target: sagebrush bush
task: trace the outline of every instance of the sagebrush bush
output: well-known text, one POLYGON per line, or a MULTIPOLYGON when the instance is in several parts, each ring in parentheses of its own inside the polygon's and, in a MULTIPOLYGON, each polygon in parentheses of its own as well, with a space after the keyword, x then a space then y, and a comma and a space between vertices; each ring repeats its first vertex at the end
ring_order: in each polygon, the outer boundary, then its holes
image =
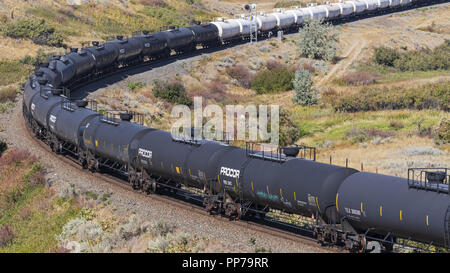
POLYGON ((184 86, 181 82, 177 81, 170 82, 164 81, 155 81, 152 91, 155 97, 161 98, 169 102, 179 104, 183 104, 188 106, 192 106, 192 99, 187 96, 186 91, 184 86))
POLYGON ((269 60, 266 61, 265 65, 267 69, 271 70, 280 68, 284 66, 284 65, 279 62, 278 61, 269 59, 269 60))
POLYGON ((148 246, 147 252, 155 253, 166 253, 169 247, 171 242, 170 238, 164 237, 158 237, 154 240, 149 241, 148 246))
POLYGON ((0 103, 2 103, 8 101, 14 101, 17 93, 17 91, 16 87, 10 86, 11 87, 0 88, 0 103))
POLYGON ((0 166, 10 165, 14 165, 18 166, 19 165, 23 162, 27 160, 34 161, 38 160, 27 151, 22 149, 14 148, 11 149, 7 150, 1 158, 0 156, 0 166))
POLYGON ((298 0, 281 0, 283 1, 278 1, 274 6, 274 8, 289 8, 295 6, 302 6, 304 3, 304 1, 298 0))
POLYGON ((253 75, 249 70, 248 68, 242 65, 234 65, 236 66, 227 67, 226 69, 226 73, 232 78, 238 81, 239 85, 242 87, 246 88, 250 88, 252 83, 253 75))
POLYGON ((336 46, 338 42, 338 35, 333 26, 328 23, 324 24, 322 20, 316 20, 306 19, 302 27, 299 32, 299 37, 297 41, 299 55, 304 57, 329 61, 336 59, 337 50, 336 46))
POLYGON ((295 92, 295 94, 292 100, 295 104, 303 105, 303 106, 316 104, 318 100, 317 95, 318 95, 318 91, 316 88, 312 87, 313 83, 310 72, 307 70, 299 70, 295 72, 295 77, 293 81, 293 85, 295 92))
POLYGON ((435 129, 434 135, 435 135, 434 139, 435 143, 439 145, 442 144, 449 144, 450 142, 450 119, 445 117, 443 117, 440 121, 435 129))
POLYGON ((361 85, 366 85, 375 84, 377 80, 379 77, 379 75, 373 72, 368 71, 364 71, 362 72, 351 72, 347 73, 342 77, 340 81, 345 84, 348 85, 356 85, 354 86, 361 85))
POLYGON ((419 87, 409 88, 400 88, 396 87, 390 88, 386 87, 368 88, 363 88, 360 92, 353 94, 345 94, 337 97, 331 102, 335 111, 355 112, 364 111, 373 111, 387 109, 438 109, 446 111, 450 111, 450 82, 437 82, 419 87))
POLYGON ((163 237, 172 232, 173 228, 168 224, 164 222, 160 221, 158 221, 158 222, 152 225, 150 229, 150 233, 155 237, 159 237, 157 236, 163 237))
POLYGON ((0 227, 0 247, 2 247, 8 245, 9 242, 15 238, 15 235, 12 229, 9 225, 5 224, 0 227))
POLYGON ((292 81, 294 73, 284 66, 277 68, 262 70, 256 74, 252 82, 252 88, 259 94, 270 93, 274 93, 283 91, 287 91, 292 89, 292 81))
POLYGON ((34 43, 39 44, 43 44, 51 46, 55 46, 59 47, 64 46, 64 36, 58 31, 53 27, 48 25, 44 19, 40 19, 28 18, 26 19, 21 19, 5 24, 2 30, 4 35, 13 38, 27 38, 31 39, 34 43))
POLYGON ((119 227, 119 233, 122 239, 128 240, 132 238, 141 234, 142 230, 141 228, 142 220, 134 214, 129 217, 128 222, 123 225, 119 227))
POLYGON ((429 155, 442 155, 445 153, 440 150, 439 149, 427 146, 414 146, 416 147, 411 147, 404 149, 400 150, 399 153, 406 156, 410 156, 429 155))

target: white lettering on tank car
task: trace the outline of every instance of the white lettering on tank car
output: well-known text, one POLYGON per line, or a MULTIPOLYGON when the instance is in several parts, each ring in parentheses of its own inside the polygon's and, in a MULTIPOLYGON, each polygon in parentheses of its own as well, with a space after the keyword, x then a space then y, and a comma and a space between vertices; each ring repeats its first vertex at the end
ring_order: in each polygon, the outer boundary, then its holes
POLYGON ((308 194, 308 204, 311 206, 315 207, 317 206, 316 201, 316 197, 314 195, 308 194))
POLYGON ((356 216, 361 216, 361 211, 356 209, 353 209, 345 207, 345 209, 344 207, 346 213, 349 214, 358 215, 356 216))
POLYGON ((31 105, 31 110, 33 110, 34 112, 35 108, 35 104, 33 102, 31 105))
POLYGON ((120 54, 124 54, 125 53, 125 49, 121 49, 119 50, 120 54))
POLYGON ((221 169, 220 174, 223 175, 234 178, 239 178, 240 172, 239 170, 234 169, 225 167, 221 167, 221 169))
POLYGON ((57 118, 56 116, 52 115, 51 115, 49 119, 51 121, 49 122, 55 123, 57 118))
POLYGON ((150 47, 150 43, 145 43, 144 46, 148 48, 150 47))
POLYGON ((152 158, 152 151, 147 150, 145 149, 139 148, 138 153, 141 156, 145 158, 150 159, 152 158))

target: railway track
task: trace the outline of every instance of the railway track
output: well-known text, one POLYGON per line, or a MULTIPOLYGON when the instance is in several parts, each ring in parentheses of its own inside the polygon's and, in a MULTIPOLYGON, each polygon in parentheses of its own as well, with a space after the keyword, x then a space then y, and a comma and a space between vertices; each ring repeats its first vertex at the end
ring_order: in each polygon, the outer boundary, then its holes
MULTIPOLYGON (((299 228, 301 233, 310 233, 310 236, 306 235, 297 234, 293 232, 274 227, 275 225, 283 227, 287 229, 292 229, 296 228, 294 225, 274 220, 265 219, 265 224, 256 222, 249 220, 243 220, 233 221, 222 215, 215 215, 208 212, 201 206, 188 201, 180 200, 184 197, 194 201, 197 198, 193 194, 190 198, 185 195, 181 195, 177 198, 162 194, 153 194, 147 195, 146 193, 134 191, 128 183, 119 178, 107 173, 86 172, 75 160, 70 157, 53 153, 48 145, 33 136, 31 131, 27 125, 25 119, 21 119, 21 126, 25 133, 26 138, 31 142, 36 144, 49 156, 61 161, 69 167, 88 175, 94 178, 99 179, 107 183, 138 195, 142 197, 151 198, 169 205, 186 211, 190 213, 211 217, 217 220, 255 231, 291 241, 297 243, 306 244, 317 247, 318 241, 312 237, 312 231, 299 228)), ((344 251, 340 248, 334 246, 329 248, 336 252, 344 251)))

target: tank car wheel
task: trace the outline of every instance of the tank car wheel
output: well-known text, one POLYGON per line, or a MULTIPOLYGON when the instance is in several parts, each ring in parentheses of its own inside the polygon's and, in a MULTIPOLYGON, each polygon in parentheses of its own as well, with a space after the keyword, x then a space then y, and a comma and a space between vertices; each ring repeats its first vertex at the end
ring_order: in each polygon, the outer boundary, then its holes
POLYGON ((367 246, 365 252, 370 253, 381 253, 382 251, 382 247, 380 243, 381 242, 375 241, 369 241, 367 244, 367 246))

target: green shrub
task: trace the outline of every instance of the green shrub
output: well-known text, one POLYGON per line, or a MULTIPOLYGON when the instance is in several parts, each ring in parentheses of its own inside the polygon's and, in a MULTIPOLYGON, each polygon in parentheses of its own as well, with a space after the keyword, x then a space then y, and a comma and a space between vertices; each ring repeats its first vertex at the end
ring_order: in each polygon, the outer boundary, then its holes
POLYGON ((288 8, 294 6, 300 6, 304 4, 304 2, 297 0, 284 0, 282 1, 276 2, 276 5, 275 3, 274 8, 288 8))
POLYGON ((268 70, 268 69, 258 72, 253 79, 251 86, 258 94, 271 93, 290 90, 292 89, 292 80, 294 76, 294 73, 284 66, 268 70))
POLYGON ((304 23, 303 27, 299 30, 299 37, 297 41, 298 49, 299 54, 304 57, 329 61, 336 59, 337 50, 336 46, 338 42, 338 36, 332 25, 328 23, 324 24, 322 20, 313 20, 307 19, 304 23))
POLYGON ((313 83, 310 72, 307 70, 296 70, 295 77, 293 81, 293 86, 295 91, 295 95, 292 99, 295 104, 304 105, 302 106, 317 104, 318 99, 317 98, 318 91, 316 88, 312 87, 313 83))
POLYGON ((130 91, 133 92, 136 90, 143 88, 146 84, 142 82, 138 82, 128 81, 127 85, 130 91))
POLYGON ((378 88, 363 88, 359 93, 337 96, 331 103, 336 111, 354 112, 365 111, 373 111, 385 109, 440 109, 446 111, 450 111, 450 82, 445 82, 441 83, 437 83, 429 84, 419 87, 403 89, 395 88, 388 88, 384 87, 378 88))
POLYGON ((55 46, 59 47, 64 46, 63 42, 64 38, 62 34, 53 27, 48 25, 44 19, 39 20, 37 19, 22 19, 5 24, 3 28, 3 35, 13 38, 26 38, 31 39, 34 43, 39 44, 43 44, 51 46, 55 46))
POLYGON ((450 119, 445 117, 441 119, 438 125, 435 130, 434 135, 435 136, 434 139, 436 144, 449 144, 450 142, 450 119))
POLYGON ((432 50, 426 48, 419 50, 402 53, 397 50, 384 47, 376 48, 374 54, 373 59, 375 63, 386 66, 393 67, 401 71, 417 71, 440 70, 446 70, 450 69, 450 40, 446 40, 443 44, 432 50))
POLYGON ((385 47, 380 47, 375 49, 373 57, 374 62, 381 65, 390 66, 394 66, 394 62, 398 59, 400 58, 400 54, 397 50, 385 47))
POLYGON ((169 82, 155 81, 154 86, 152 90, 155 97, 161 98, 169 102, 179 104, 183 104, 188 106, 192 106, 192 100, 188 97, 186 93, 185 88, 182 83, 178 82, 179 81, 169 82))
POLYGON ((290 119, 289 114, 289 112, 283 109, 282 108, 280 112, 279 123, 279 141, 281 146, 285 146, 290 145, 294 143, 301 137, 299 129, 295 126, 294 122, 290 119))

